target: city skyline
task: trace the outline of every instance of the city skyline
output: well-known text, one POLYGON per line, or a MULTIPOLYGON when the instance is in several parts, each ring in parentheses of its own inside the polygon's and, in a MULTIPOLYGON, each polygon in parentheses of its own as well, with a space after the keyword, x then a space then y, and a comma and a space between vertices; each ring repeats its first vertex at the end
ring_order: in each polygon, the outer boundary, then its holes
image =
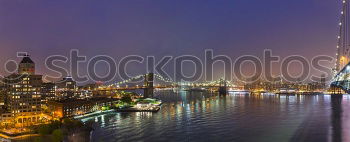
POLYGON ((207 142, 205 141, 272 142, 288 141, 293 142, 350 142, 350 0, 226 0, 142 0, 138 1, 114 0, 105 1, 67 0, 54 1, 40 0, 0 0, 0 141, 59 142, 88 142, 92 141, 115 142, 126 142, 143 141, 147 142, 176 141, 207 142))

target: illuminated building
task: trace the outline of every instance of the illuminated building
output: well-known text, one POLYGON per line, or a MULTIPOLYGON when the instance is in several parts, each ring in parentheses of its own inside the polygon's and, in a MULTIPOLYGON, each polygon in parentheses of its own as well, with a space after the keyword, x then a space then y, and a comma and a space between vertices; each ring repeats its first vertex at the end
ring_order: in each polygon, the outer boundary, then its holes
POLYGON ((64 78, 60 81, 56 82, 57 90, 58 95, 57 93, 57 95, 62 98, 72 98, 76 97, 76 93, 77 89, 76 83, 73 79, 73 78, 69 76, 64 78))
POLYGON ((56 87, 55 83, 48 82, 50 83, 43 83, 41 88, 43 99, 43 101, 47 102, 48 100, 52 100, 57 99, 56 92, 56 87))
POLYGON ((56 118, 69 117, 91 113, 97 111, 103 110, 104 107, 109 107, 117 103, 117 99, 107 98, 92 98, 90 99, 68 99, 53 101, 49 101, 48 103, 48 107, 51 111, 50 110, 52 116, 56 118))
POLYGON ((4 78, 6 98, 5 99, 6 112, 2 113, 1 116, 3 123, 8 123, 4 120, 9 120, 10 122, 14 122, 15 126, 23 127, 24 126, 28 126, 34 124, 38 122, 46 122, 49 118, 45 116, 41 113, 41 108, 43 103, 42 100, 43 98, 41 89, 43 83, 42 79, 42 75, 35 75, 35 63, 30 59, 28 55, 26 55, 19 64, 18 69, 18 74, 12 74, 4 78))
POLYGON ((287 82, 273 81, 271 82, 267 81, 263 81, 259 80, 254 82, 248 83, 245 84, 244 87, 246 90, 253 91, 261 90, 271 92, 280 92, 280 90, 291 89, 292 89, 304 92, 319 92, 323 91, 326 87, 325 81, 325 77, 323 76, 319 82, 304 83, 298 82, 287 82))
POLYGON ((79 92, 78 90, 77 95, 78 96, 80 97, 78 98, 91 98, 95 96, 96 97, 102 96, 100 95, 104 93, 102 93, 98 92, 98 88, 102 85, 98 83, 94 83, 92 84, 88 84, 81 86, 78 87, 79 92))
POLYGON ((6 94, 5 85, 2 81, 1 79, 0 84, 0 109, 5 109, 6 105, 5 107, 6 94))
POLYGON ((18 70, 18 74, 13 74, 6 77, 5 77, 4 81, 6 85, 7 101, 8 109, 11 113, 15 114, 25 112, 40 112, 41 104, 41 86, 43 82, 42 81, 42 75, 35 75, 35 63, 28 57, 30 56, 25 56, 22 60, 19 65, 18 70))

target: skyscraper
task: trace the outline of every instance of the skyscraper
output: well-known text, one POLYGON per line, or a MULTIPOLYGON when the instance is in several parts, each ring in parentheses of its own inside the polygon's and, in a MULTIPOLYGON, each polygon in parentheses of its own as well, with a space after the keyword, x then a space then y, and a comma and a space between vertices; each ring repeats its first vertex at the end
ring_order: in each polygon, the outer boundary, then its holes
POLYGON ((8 76, 4 78, 4 82, 6 87, 6 105, 8 110, 16 120, 17 123, 23 123, 27 124, 39 120, 39 113, 41 110, 42 98, 41 91, 41 87, 43 83, 42 80, 42 75, 35 75, 35 63, 31 60, 29 56, 25 56, 19 64, 18 69, 18 74, 13 74, 8 76))

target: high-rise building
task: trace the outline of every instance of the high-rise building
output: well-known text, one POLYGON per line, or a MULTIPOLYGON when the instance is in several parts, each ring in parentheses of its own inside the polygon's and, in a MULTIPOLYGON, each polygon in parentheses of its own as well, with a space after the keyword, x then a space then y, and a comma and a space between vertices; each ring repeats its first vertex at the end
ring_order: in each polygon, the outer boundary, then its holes
POLYGON ((13 74, 8 76, 4 78, 6 98, 7 111, 12 114, 12 117, 15 117, 17 123, 25 123, 27 124, 39 120, 39 116, 41 109, 42 100, 41 87, 43 83, 42 80, 42 75, 35 75, 35 63, 28 57, 30 56, 25 56, 19 64, 18 69, 18 74, 13 74))
POLYGON ((7 85, 6 89, 8 105, 8 109, 13 113, 28 112, 35 112, 40 111, 41 103, 41 94, 42 76, 40 75, 29 75, 13 74, 5 78, 6 85, 7 85))

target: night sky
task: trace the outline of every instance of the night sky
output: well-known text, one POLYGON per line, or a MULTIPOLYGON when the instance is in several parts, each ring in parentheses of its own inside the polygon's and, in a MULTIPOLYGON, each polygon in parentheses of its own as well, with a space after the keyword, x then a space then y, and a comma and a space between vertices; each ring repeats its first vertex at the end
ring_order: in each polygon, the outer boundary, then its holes
MULTIPOLYGON (((203 58, 205 49, 213 49, 215 55, 222 54, 229 56, 233 59, 245 54, 261 56, 264 49, 272 49, 274 55, 279 55, 283 57, 290 55, 302 55, 310 59, 317 55, 326 55, 335 56, 336 39, 338 32, 338 26, 340 11, 340 0, 199 0, 102 0, 89 1, 85 0, 63 0, 57 1, 37 0, 33 1, 25 0, 0 0, 0 63, 1 67, 8 59, 19 60, 15 56, 18 51, 28 52, 37 64, 39 74, 55 74, 44 68, 44 59, 51 55, 68 55, 71 49, 78 49, 81 55, 85 55, 89 58, 96 55, 108 55, 118 60, 127 55, 133 54, 143 56, 154 55, 159 59, 166 55, 177 56, 187 54, 203 58)), ((145 73, 145 66, 136 64, 130 66, 130 74, 145 73)), ((99 71, 100 74, 106 73, 101 63, 99 71)), ((219 77, 222 70, 219 66, 215 76, 219 77)), ((5 74, 3 67, 0 73, 5 74)))

